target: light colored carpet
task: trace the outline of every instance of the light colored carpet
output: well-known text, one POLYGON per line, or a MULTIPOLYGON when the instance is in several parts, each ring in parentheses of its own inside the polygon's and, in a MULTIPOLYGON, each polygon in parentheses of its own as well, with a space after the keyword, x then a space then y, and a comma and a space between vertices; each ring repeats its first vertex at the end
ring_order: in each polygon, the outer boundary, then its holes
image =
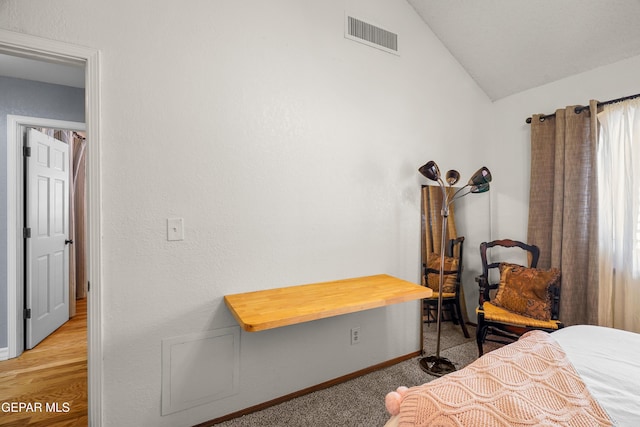
MULTIPOLYGON (((419 358, 414 358, 325 389, 308 394, 260 411, 218 424, 223 427, 341 427, 382 427, 389 418, 383 401, 387 393, 403 385, 408 387, 423 384, 437 378, 422 371, 418 364, 419 358)), ((458 370, 477 359, 477 347, 475 341, 475 328, 468 327, 470 338, 465 338, 460 327, 448 322, 442 322, 441 356, 450 359, 458 370)), ((425 349, 427 355, 435 354, 436 329, 435 325, 425 325, 424 331, 425 349)), ((484 346, 486 352, 499 346, 488 344, 484 346)))

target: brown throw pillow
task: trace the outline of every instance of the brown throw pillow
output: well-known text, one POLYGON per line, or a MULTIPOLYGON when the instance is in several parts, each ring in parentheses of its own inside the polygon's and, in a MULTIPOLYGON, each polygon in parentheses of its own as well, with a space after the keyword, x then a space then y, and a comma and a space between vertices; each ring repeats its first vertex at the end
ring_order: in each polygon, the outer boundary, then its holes
MULTIPOLYGON (((443 293, 454 293, 456 285, 456 274, 444 274, 443 293)), ((427 264, 427 268, 439 271, 440 269, 440 254, 432 253, 428 255, 427 264)), ((439 274, 434 274, 430 273, 427 277, 427 286, 436 292, 439 292, 439 274)), ((445 256, 444 263, 444 271, 457 271, 458 267, 458 260, 459 259, 445 256)))
POLYGON ((549 287, 559 282, 561 276, 560 269, 554 268, 546 271, 541 269, 529 268, 514 264, 502 263, 500 267, 500 281, 494 304, 510 311, 536 319, 546 321, 551 320, 551 301, 549 293, 549 287))

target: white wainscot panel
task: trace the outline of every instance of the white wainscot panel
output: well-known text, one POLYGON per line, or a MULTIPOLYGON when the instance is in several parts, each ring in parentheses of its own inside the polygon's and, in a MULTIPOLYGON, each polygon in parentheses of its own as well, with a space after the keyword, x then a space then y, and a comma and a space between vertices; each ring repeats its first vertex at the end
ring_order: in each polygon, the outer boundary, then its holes
POLYGON ((239 371, 240 328, 236 326, 177 337, 162 340, 162 416, 215 401, 236 394, 239 386, 239 371))

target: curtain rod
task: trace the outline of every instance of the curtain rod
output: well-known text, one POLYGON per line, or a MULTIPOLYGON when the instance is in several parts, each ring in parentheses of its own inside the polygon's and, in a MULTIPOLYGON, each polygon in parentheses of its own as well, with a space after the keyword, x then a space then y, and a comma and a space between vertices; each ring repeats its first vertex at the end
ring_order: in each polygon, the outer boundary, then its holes
MULTIPOLYGON (((598 103, 597 106, 600 107, 600 106, 612 104, 640 97, 640 94, 636 94, 628 96, 607 101, 598 103)), ((580 114, 582 111, 591 109, 588 105, 586 106, 577 106, 574 110, 576 114, 580 114)), ((539 120, 543 121, 547 118, 554 117, 555 113, 546 115, 542 115, 539 120)), ((532 119, 531 117, 526 119, 526 123, 529 124, 531 123, 532 119)))

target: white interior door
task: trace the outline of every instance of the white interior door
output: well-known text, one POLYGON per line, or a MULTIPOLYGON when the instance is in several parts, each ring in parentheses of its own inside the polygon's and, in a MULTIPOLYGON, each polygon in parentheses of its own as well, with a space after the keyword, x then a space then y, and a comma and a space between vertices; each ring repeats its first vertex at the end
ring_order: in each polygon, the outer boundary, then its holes
POLYGON ((69 216, 69 146, 62 142, 33 129, 28 129, 26 144, 30 151, 30 155, 26 156, 26 223, 27 233, 25 241, 26 255, 26 285, 25 289, 26 313, 26 348, 31 349, 69 319, 69 290, 68 286, 69 268, 68 256, 69 216))

